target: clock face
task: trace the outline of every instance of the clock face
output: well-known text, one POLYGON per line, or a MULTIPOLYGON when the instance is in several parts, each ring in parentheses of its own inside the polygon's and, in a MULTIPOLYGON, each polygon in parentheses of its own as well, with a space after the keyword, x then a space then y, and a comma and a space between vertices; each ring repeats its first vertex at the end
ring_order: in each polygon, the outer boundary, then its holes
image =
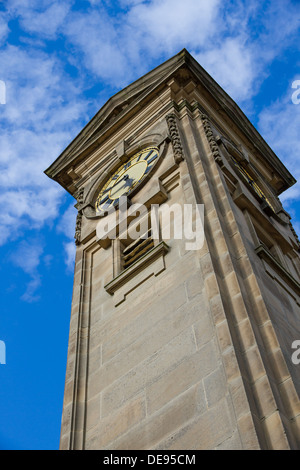
POLYGON ((122 164, 108 180, 101 190, 97 198, 95 205, 96 212, 100 213, 108 211, 112 207, 117 207, 120 196, 126 196, 130 194, 137 184, 141 182, 154 166, 158 160, 159 152, 156 147, 148 147, 132 156, 126 163, 122 164))

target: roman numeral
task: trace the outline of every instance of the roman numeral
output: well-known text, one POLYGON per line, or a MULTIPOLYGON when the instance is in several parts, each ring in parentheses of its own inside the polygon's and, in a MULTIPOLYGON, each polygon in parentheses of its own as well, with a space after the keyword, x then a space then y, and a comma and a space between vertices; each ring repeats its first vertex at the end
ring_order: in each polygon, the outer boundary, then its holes
POLYGON ((151 151, 142 159, 147 160, 149 156, 150 156, 153 151, 152 149, 151 151))
POLYGON ((101 199, 100 204, 103 204, 106 200, 110 199, 109 198, 108 194, 105 198, 104 196, 104 199, 101 199))
POLYGON ((151 170, 153 165, 149 165, 145 171, 144 174, 145 175, 151 170))
POLYGON ((131 161, 127 162, 128 163, 124 166, 124 170, 125 170, 131 166, 131 161))
POLYGON ((113 201, 107 196, 105 199, 100 202, 100 206, 104 206, 102 208, 104 211, 106 207, 107 209, 111 204, 113 201))
POLYGON ((158 157, 157 156, 156 153, 149 161, 148 159, 148 164, 149 164, 158 157))

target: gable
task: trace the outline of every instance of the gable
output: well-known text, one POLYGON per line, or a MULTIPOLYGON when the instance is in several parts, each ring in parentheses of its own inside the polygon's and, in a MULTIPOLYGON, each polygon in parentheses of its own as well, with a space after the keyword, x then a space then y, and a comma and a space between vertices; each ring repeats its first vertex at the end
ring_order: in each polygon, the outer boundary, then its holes
POLYGON ((173 77, 180 77, 179 84, 186 71, 186 76, 192 76, 196 83, 201 84, 202 88, 213 98, 221 112, 229 118, 242 132, 280 176, 283 181, 281 192, 294 184, 296 181, 234 101, 226 93, 184 48, 182 51, 111 97, 45 172, 47 176, 59 182, 65 189, 69 190, 66 181, 68 181, 67 172, 76 164, 83 160, 100 145, 102 140, 112 133, 124 120, 129 118, 156 93, 164 89, 173 77))

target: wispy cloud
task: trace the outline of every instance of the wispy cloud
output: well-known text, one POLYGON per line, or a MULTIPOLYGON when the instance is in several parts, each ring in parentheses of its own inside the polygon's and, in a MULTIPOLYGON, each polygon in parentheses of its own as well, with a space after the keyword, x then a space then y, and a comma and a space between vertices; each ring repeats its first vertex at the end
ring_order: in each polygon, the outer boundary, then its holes
POLYGON ((41 284, 41 277, 38 270, 44 249, 39 240, 32 240, 30 243, 23 239, 18 245, 11 256, 11 260, 15 266, 20 268, 31 277, 27 284, 25 291, 21 294, 21 299, 27 302, 33 302, 38 300, 40 298, 36 292, 38 288, 41 284))
POLYGON ((217 48, 216 45, 211 49, 195 54, 195 57, 210 74, 227 92, 231 96, 237 101, 243 102, 253 95, 254 82, 257 77, 255 69, 255 63, 252 51, 246 44, 246 39, 243 34, 234 38, 228 38, 221 42, 217 48), (233 70, 235 71, 233 75, 233 70))
POLYGON ((6 104, 1 107, 2 117, 0 128, 2 132, 0 143, 0 184, 2 188, 0 199, 2 207, 0 219, 0 228, 3 235, 0 244, 5 243, 8 238, 18 237, 23 227, 41 227, 47 221, 57 216, 59 205, 64 196, 64 191, 58 185, 54 185, 44 174, 44 170, 58 155, 82 125, 82 119, 86 114, 87 102, 80 97, 80 92, 64 72, 61 63, 54 57, 49 56, 42 52, 9 45, 0 52, 0 62, 3 66, 2 78, 6 86, 6 104))
POLYGON ((73 272, 74 268, 75 259, 76 247, 74 243, 74 241, 72 241, 64 243, 65 257, 65 263, 69 272, 73 272))
POLYGON ((67 1, 62 2, 58 1, 47 2, 46 8, 43 8, 43 2, 31 2, 31 5, 19 3, 15 8, 16 13, 21 17, 21 24, 25 31, 37 34, 44 38, 51 39, 55 38, 59 29, 63 24, 66 17, 70 9, 71 2, 67 1), (42 12, 37 10, 42 7, 42 12))
POLYGON ((7 37, 9 32, 9 28, 6 20, 5 15, 0 13, 0 45, 2 45, 7 37))
POLYGON ((163 52, 169 54, 175 50, 184 47, 188 48, 196 46, 201 47, 216 33, 216 29, 219 23, 219 16, 221 4, 221 0, 186 0, 183 2, 180 0, 155 0, 151 2, 139 2, 139 4, 133 6, 128 15, 127 20, 128 25, 132 28, 132 34, 137 35, 138 39, 137 45, 141 48, 148 50, 155 54, 163 52))
POLYGON ((74 236, 75 228, 75 223, 77 214, 77 210, 75 208, 73 204, 71 204, 61 216, 59 221, 57 225, 57 229, 58 233, 63 233, 66 237, 71 238, 75 237, 74 236))
POLYGON ((121 44, 120 32, 117 28, 116 20, 110 17, 103 7, 85 12, 76 12, 69 16, 68 21, 64 28, 64 32, 67 42, 75 46, 76 53, 72 56, 72 61, 75 66, 81 68, 82 66, 96 77, 109 82, 111 86, 120 86, 127 84, 128 78, 132 80, 132 72, 129 67, 128 55, 126 52, 125 44, 121 44))

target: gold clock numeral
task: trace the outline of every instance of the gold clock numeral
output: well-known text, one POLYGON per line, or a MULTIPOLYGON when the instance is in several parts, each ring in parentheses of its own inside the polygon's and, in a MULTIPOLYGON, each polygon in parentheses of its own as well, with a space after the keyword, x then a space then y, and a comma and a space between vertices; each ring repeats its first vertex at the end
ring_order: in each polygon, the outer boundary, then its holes
POLYGON ((148 160, 147 161, 148 165, 157 158, 157 155, 154 155, 153 157, 148 160))
POLYGON ((152 165, 149 165, 145 171, 144 175, 148 174, 151 169, 152 169, 152 165))
POLYGON ((125 170, 131 166, 131 161, 130 161, 128 162, 127 162, 125 166, 122 168, 125 170))
POLYGON ((149 153, 144 157, 144 160, 147 160, 149 156, 150 156, 153 151, 153 149, 151 149, 149 153))

